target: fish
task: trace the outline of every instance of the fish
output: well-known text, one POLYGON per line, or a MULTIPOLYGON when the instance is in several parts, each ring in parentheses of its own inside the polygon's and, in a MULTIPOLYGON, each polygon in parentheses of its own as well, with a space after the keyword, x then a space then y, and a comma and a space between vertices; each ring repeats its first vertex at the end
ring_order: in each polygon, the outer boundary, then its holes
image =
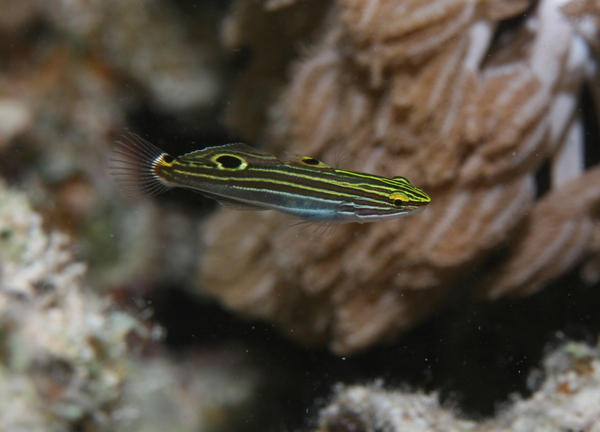
POLYGON ((131 197, 154 196, 175 188, 183 188, 197 192, 224 205, 243 210, 276 210, 309 222, 342 223, 352 222, 363 223, 381 221, 421 213, 432 200, 425 192, 414 186, 405 178, 400 176, 388 178, 370 174, 334 168, 312 157, 303 156, 291 161, 283 161, 274 156, 243 143, 233 143, 209 147, 174 157, 132 132, 126 132, 116 144, 110 172, 118 183, 131 197))

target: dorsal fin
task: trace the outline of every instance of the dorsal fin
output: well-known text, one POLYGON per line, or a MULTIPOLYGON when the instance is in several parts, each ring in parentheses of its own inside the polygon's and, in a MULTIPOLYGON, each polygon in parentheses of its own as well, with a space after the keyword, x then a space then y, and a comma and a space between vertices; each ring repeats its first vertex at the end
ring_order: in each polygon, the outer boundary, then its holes
POLYGON ((283 162, 289 165, 304 167, 308 167, 318 169, 331 170, 335 169, 321 161, 311 157, 307 156, 298 156, 297 160, 283 162))
POLYGON ((231 143, 217 146, 209 147, 180 156, 180 160, 186 160, 210 163, 213 163, 214 159, 223 155, 230 155, 242 158, 249 164, 256 163, 284 163, 280 160, 271 154, 256 149, 244 143, 231 143))

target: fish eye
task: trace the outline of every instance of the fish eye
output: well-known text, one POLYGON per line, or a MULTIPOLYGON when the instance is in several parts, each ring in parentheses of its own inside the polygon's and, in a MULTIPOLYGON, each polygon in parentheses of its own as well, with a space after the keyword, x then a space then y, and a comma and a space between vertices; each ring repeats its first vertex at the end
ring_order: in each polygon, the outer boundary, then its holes
POLYGON ((390 197, 395 207, 400 207, 404 205, 408 202, 408 197, 402 193, 396 192, 390 196, 390 197))
POLYGON ((319 165, 320 163, 320 161, 316 159, 310 157, 306 157, 302 159, 302 162, 308 165, 319 165))
POLYGON ((248 164, 245 164, 243 160, 237 157, 229 155, 222 155, 215 158, 214 161, 220 165, 220 168, 231 169, 239 168, 243 168, 248 164))

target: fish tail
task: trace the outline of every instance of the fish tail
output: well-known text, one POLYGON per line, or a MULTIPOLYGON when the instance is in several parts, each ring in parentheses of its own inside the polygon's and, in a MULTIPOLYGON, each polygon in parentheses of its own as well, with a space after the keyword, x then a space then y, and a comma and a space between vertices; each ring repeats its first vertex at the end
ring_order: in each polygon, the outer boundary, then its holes
POLYGON ((116 146, 113 150, 115 157, 109 160, 115 164, 109 167, 116 181, 130 197, 135 198, 158 195, 172 188, 160 175, 160 169, 175 159, 135 133, 127 132, 121 136, 122 140, 115 142, 116 146))

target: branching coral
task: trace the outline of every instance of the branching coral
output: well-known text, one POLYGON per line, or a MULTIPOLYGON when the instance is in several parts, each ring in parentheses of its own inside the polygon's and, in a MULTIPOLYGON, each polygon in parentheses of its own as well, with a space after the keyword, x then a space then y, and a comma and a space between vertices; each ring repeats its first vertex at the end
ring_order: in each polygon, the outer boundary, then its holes
POLYGON ((320 412, 318 432, 346 430, 374 431, 379 430, 394 431, 432 431, 447 430, 479 432, 521 431, 596 430, 600 427, 600 406, 597 402, 600 397, 600 370, 599 349, 576 343, 568 343, 545 358, 545 381, 530 398, 516 401, 513 405, 505 409, 495 418, 478 422, 457 418, 450 409, 440 406, 435 394, 408 393, 399 391, 388 391, 376 385, 369 387, 362 386, 340 387, 333 402, 320 412))
MULTIPOLYGON (((489 296, 533 292, 559 273, 574 266, 598 249, 596 237, 599 179, 594 169, 584 174, 582 120, 577 104, 581 83, 591 76, 594 46, 585 41, 598 31, 594 6, 564 12, 564 1, 446 1, 340 0, 331 5, 320 32, 292 65, 290 78, 277 103, 271 106, 265 128, 271 151, 306 154, 332 162, 341 151, 350 168, 385 175, 404 175, 434 198, 427 211, 416 217, 365 226, 342 225, 327 237, 310 228, 292 228, 289 220, 274 214, 219 214, 205 226, 207 252, 201 262, 204 289, 235 309, 272 320, 298 338, 311 343, 327 341, 339 353, 355 352, 409 327, 432 312, 457 281, 493 251, 509 246, 506 258, 495 271, 503 275, 480 291, 489 296), (549 161, 553 187, 546 198, 536 203, 535 173, 544 161, 549 161), (569 13, 589 16, 584 25, 566 19, 569 13), (539 250, 550 241, 556 247, 539 250)), ((231 117, 232 126, 245 123, 242 115, 231 117)), ((585 273, 590 280, 595 277, 590 265, 585 273)), ((294 3, 279 6, 294 9, 294 3)))

